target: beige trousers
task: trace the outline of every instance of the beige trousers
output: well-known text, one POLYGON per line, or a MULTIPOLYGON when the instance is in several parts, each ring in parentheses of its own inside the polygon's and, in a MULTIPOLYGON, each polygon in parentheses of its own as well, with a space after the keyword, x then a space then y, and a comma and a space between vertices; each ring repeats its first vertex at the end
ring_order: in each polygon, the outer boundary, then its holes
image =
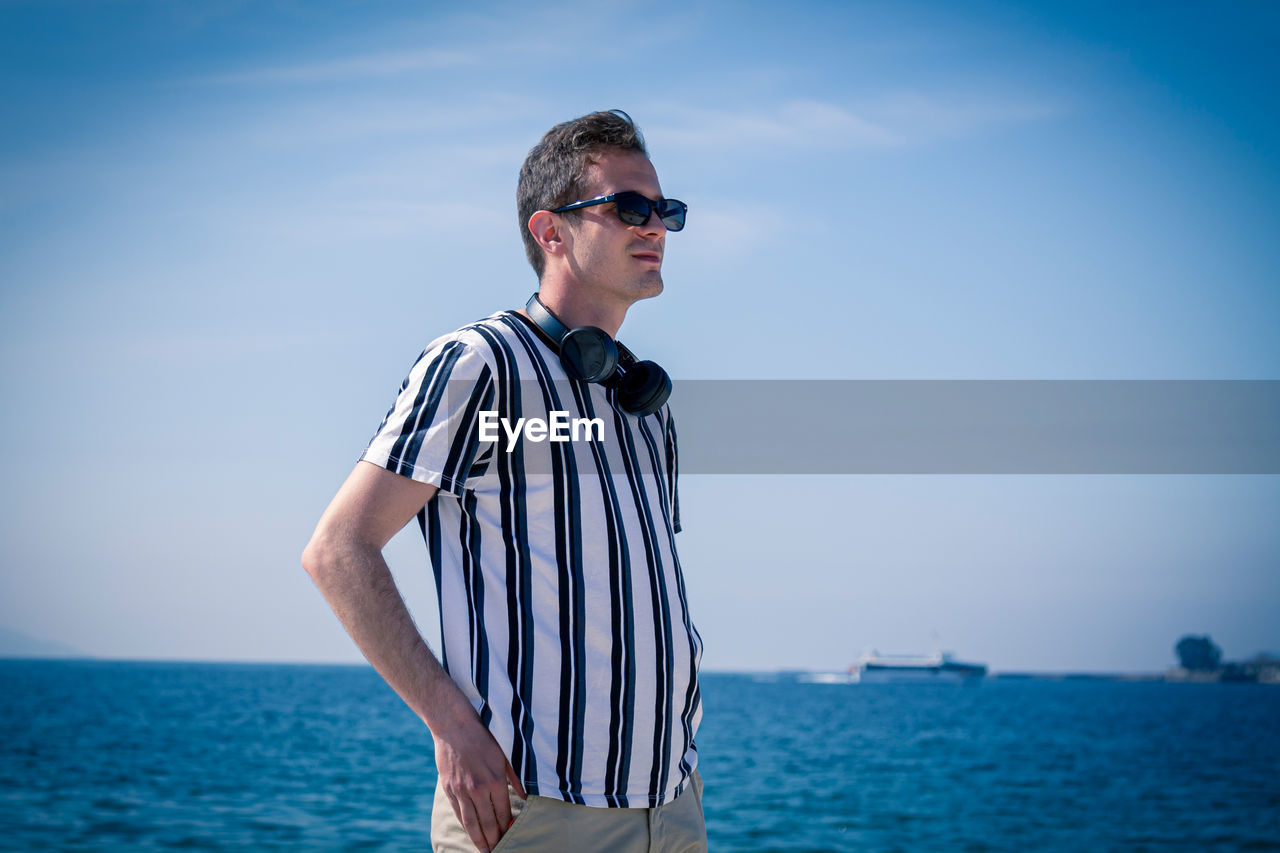
MULTIPOLYGON (((521 801, 508 785, 514 822, 491 853, 667 853, 707 853, 707 844, 702 802, 702 784, 700 776, 695 769, 690 782, 676 799, 655 808, 604 808, 571 804, 558 799, 536 796, 521 801)), ((476 849, 454 812, 441 787, 437 785, 431 819, 431 842, 434 853, 476 853, 476 849)))

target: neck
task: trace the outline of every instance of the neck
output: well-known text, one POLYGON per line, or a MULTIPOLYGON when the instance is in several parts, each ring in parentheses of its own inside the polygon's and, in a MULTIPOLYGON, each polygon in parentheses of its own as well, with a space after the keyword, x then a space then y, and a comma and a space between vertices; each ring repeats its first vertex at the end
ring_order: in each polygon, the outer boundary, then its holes
POLYGON ((584 293, 582 289, 563 282, 549 281, 545 276, 539 288, 539 299, 566 327, 595 326, 616 338, 629 306, 608 302, 584 293))

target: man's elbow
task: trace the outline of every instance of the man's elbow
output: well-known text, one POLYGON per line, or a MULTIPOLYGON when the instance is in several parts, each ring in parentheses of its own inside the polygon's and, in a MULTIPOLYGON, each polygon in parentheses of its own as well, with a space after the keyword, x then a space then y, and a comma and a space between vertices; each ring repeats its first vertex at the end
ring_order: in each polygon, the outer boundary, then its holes
POLYGON ((305 547, 301 556, 301 562, 304 569, 317 585, 322 585, 323 581, 330 576, 336 563, 335 555, 337 550, 332 540, 322 535, 318 530, 305 547))
POLYGON ((358 537, 353 537, 340 526, 327 524, 322 521, 303 551, 301 557, 302 566, 318 587, 323 591, 343 586, 367 571, 371 561, 380 551, 376 546, 358 537))

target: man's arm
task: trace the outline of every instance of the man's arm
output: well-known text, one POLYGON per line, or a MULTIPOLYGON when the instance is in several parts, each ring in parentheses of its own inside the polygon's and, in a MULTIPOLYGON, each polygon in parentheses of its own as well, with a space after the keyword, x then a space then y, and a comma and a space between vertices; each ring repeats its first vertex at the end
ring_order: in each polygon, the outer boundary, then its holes
POLYGON ((412 620, 381 552, 385 545, 436 493, 437 489, 363 461, 358 463, 323 515, 301 558, 303 565, 365 657, 432 732, 440 783, 473 842, 484 852, 492 848, 512 821, 506 785, 508 779, 521 796, 526 795, 506 756, 426 644, 412 620))

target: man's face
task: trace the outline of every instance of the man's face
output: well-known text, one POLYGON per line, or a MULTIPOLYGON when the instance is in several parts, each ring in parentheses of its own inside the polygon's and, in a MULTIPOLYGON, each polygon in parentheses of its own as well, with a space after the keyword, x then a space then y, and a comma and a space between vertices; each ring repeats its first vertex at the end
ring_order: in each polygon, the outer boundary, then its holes
MULTIPOLYGON (((667 229, 654 212, 643 225, 630 226, 619 220, 613 203, 584 208, 564 215, 570 240, 567 259, 576 279, 589 287, 593 297, 617 302, 626 307, 638 300, 658 295, 663 289, 661 270, 667 229)), ((635 191, 651 199, 662 199, 662 191, 652 164, 642 153, 630 151, 609 151, 587 170, 585 200, 622 191, 635 191)))

